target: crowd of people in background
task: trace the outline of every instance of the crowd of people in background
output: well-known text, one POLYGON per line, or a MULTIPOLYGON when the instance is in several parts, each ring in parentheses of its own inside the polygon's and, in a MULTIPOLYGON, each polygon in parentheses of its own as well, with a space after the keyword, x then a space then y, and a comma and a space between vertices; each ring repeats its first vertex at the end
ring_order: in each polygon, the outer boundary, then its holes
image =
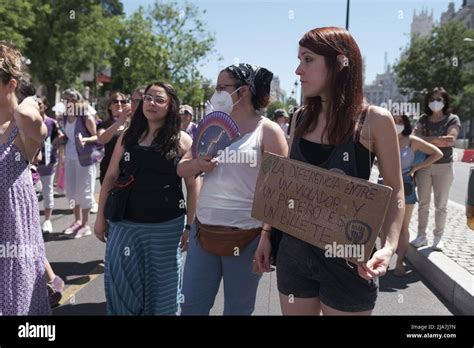
POLYGON ((254 311, 257 290, 262 273, 272 271, 275 264, 282 314, 313 315, 370 315, 376 303, 379 277, 385 274, 392 256, 398 254, 394 275, 406 276, 404 260, 409 244, 409 225, 414 206, 418 202, 418 236, 410 243, 416 247, 426 246, 430 198, 433 190, 435 202, 434 250, 442 250, 449 190, 453 181, 453 147, 460 128, 459 117, 450 112, 450 96, 442 87, 433 88, 426 96, 425 111, 414 127, 406 115, 392 117, 388 110, 367 104, 362 95, 362 58, 357 44, 348 31, 333 27, 309 30, 299 42, 297 74, 301 79, 305 101, 303 107, 290 114, 283 108, 264 118, 257 112, 269 105, 272 72, 263 67, 243 63, 231 65, 220 72, 212 100, 226 106, 225 110, 238 126, 242 135, 228 150, 251 152, 257 160, 255 167, 245 163, 221 163, 210 156, 192 157, 191 147, 198 126, 193 107, 181 103, 173 86, 161 81, 139 86, 128 95, 124 90, 108 94, 104 115, 99 115, 79 91, 69 88, 60 94, 66 110, 51 113, 46 98, 32 98, 20 93, 28 82, 20 51, 11 45, 0 42, 0 176, 4 182, 0 188, 0 243, 35 246, 34 257, 0 258, 0 315, 48 315, 58 305, 65 283, 53 270, 46 257, 42 233, 55 231, 52 221, 56 193, 63 189, 75 218, 62 233, 75 239, 93 235, 105 243, 105 289, 108 313, 114 315, 209 315, 222 279, 224 283, 224 315, 250 315, 254 311), (368 180, 376 157, 382 183, 393 189, 381 236, 381 248, 374 251, 368 263, 353 266, 341 258, 327 258, 322 250, 251 217, 256 183, 264 150, 327 169, 337 169, 350 176, 368 180), (237 255, 200 243, 200 236, 218 232, 247 237, 237 255), (111 217, 106 204, 112 194, 125 195, 118 188, 127 188, 123 207, 111 217), (32 165, 37 169, 45 215, 41 223, 31 169, 32 165), (96 200, 96 178, 100 181, 100 197, 96 200), (90 212, 97 213, 94 228, 90 222, 90 212), (349 162, 342 159, 342 153, 351 153, 349 162), (182 252, 187 252, 185 265, 182 252), (185 183, 187 196, 182 195, 185 183), (400 209, 399 200, 406 202, 400 209))

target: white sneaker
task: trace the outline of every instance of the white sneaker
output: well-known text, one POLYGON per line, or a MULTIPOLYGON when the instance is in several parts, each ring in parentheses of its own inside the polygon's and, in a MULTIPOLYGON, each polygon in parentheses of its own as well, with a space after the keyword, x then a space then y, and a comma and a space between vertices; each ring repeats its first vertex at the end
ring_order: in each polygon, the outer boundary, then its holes
POLYGON ((444 247, 444 244, 442 240, 441 241, 441 236, 435 236, 433 241, 432 248, 434 250, 438 251, 442 251, 444 247))
POLYGON ((427 236, 417 236, 415 239, 410 242, 414 247, 419 248, 423 246, 427 246, 428 245, 428 241, 426 237, 427 236))
POLYGON ((76 239, 91 235, 92 233, 92 231, 90 227, 86 225, 87 226, 81 227, 81 228, 77 230, 77 232, 74 237, 76 239))
POLYGON ((53 231, 52 224, 50 220, 45 220, 42 226, 42 229, 43 233, 51 233, 53 231))
POLYGON ((90 213, 95 214, 97 214, 98 210, 98 204, 96 203, 95 202, 90 211, 90 213))

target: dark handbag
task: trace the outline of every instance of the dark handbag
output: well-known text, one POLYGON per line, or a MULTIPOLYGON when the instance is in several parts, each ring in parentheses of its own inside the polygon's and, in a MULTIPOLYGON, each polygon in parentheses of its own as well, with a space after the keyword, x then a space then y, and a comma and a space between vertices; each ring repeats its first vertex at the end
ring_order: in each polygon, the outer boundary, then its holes
POLYGON ((246 246, 262 233, 260 228, 245 230, 230 227, 209 225, 201 224, 196 218, 196 239, 202 249, 219 256, 238 256, 246 246))
POLYGON ((109 192, 104 208, 104 215, 106 219, 112 222, 117 222, 123 220, 126 212, 127 205, 131 190, 136 179, 136 173, 139 171, 136 168, 133 173, 127 174, 130 165, 127 165, 124 171, 123 176, 122 174, 114 185, 114 186, 109 192))

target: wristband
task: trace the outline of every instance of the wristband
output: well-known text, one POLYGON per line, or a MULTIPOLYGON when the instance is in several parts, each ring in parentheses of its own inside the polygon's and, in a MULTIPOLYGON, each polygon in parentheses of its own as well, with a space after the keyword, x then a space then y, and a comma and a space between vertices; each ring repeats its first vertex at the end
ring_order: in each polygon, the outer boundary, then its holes
POLYGON ((189 230, 190 231, 191 230, 191 226, 188 224, 185 225, 185 230, 189 230))

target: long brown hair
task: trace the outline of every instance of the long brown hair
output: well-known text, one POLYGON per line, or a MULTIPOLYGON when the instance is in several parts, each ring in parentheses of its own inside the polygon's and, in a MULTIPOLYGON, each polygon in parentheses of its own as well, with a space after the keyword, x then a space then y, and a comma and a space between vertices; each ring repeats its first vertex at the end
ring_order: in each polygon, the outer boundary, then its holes
POLYGON ((105 127, 107 128, 111 126, 114 122, 113 116, 111 111, 110 109, 113 100, 120 96, 122 99, 126 101, 127 99, 126 95, 118 91, 116 91, 111 94, 107 102, 106 109, 106 116, 104 122, 105 127))
MULTIPOLYGON (((165 155, 168 160, 179 157, 181 127, 181 119, 179 113, 179 108, 180 102, 177 93, 171 84, 164 82, 155 82, 148 85, 145 90, 145 95, 152 86, 158 86, 164 89, 170 100, 168 111, 164 125, 155 132, 152 146, 165 155)), ((148 134, 149 130, 148 121, 143 112, 143 100, 141 100, 132 118, 130 125, 124 134, 122 143, 126 149, 129 149, 137 143, 141 137, 148 134)))
MULTIPOLYGON (((323 27, 308 31, 299 42, 300 46, 308 49, 317 54, 325 57, 325 62, 328 69, 329 94, 327 98, 328 122, 322 134, 327 133, 330 144, 342 144, 353 134, 358 117, 363 108, 362 64, 362 60, 359 48, 351 34, 346 29, 335 27, 323 27), (345 56, 347 64, 341 69, 337 59, 338 54, 345 56)), ((322 102, 320 97, 305 98, 305 110, 306 116, 301 127, 297 128, 296 133, 300 136, 315 129, 322 109, 322 102)))

